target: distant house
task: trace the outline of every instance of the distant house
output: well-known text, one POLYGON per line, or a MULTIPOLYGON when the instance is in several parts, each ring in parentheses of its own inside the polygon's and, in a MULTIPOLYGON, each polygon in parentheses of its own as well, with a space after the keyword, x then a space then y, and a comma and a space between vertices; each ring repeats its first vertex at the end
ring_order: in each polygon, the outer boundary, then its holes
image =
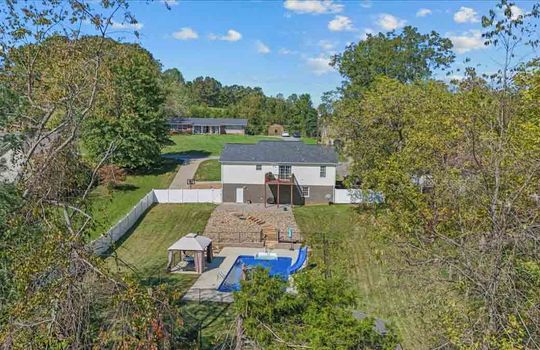
POLYGON ((268 127, 268 135, 271 136, 281 136, 284 131, 284 129, 283 125, 277 124, 273 124, 268 127))
POLYGON ((246 119, 224 118, 170 118, 169 123, 171 132, 194 134, 239 134, 243 135, 247 126, 248 120, 246 119))
POLYGON ((338 163, 338 156, 333 147, 318 145, 309 145, 299 141, 260 141, 256 144, 226 144, 220 158, 224 202, 292 204, 321 203, 333 202, 336 178, 336 167, 338 163))

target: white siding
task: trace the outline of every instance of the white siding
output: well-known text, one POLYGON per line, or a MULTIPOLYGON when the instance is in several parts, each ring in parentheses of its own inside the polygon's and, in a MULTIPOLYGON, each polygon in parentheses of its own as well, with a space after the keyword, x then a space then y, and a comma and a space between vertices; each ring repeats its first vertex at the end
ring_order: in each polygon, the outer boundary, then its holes
MULTIPOLYGON (((262 170, 256 170, 256 164, 223 164, 221 171, 223 183, 242 184, 264 184, 264 176, 266 173, 271 172, 277 175, 279 167, 276 165, 262 164, 262 170)), ((326 166, 326 177, 322 178, 320 176, 320 166, 308 165, 292 165, 292 172, 300 185, 327 186, 335 186, 336 170, 335 166, 326 166)))
POLYGON ((228 134, 245 134, 245 130, 243 127, 227 126, 225 128, 225 133, 228 134))
POLYGON ((292 168, 292 173, 296 176, 297 182, 301 185, 324 186, 335 186, 336 170, 335 166, 326 166, 326 177, 322 178, 320 176, 320 166, 304 166, 294 165, 292 168))
POLYGON ((239 184, 264 184, 264 175, 268 172, 272 172, 272 166, 268 165, 262 165, 262 170, 256 170, 256 164, 223 164, 221 171, 222 183, 239 184))

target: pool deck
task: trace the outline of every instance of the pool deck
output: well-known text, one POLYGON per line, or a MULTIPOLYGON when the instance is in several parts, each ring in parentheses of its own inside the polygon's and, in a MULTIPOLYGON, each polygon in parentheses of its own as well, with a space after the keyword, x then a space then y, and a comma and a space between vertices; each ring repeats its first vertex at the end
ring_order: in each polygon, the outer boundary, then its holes
MULTIPOLYGON (((202 273, 192 287, 186 293, 182 299, 186 301, 207 301, 231 303, 233 299, 232 293, 228 292, 221 292, 217 290, 236 260, 239 255, 252 255, 265 250, 261 248, 233 247, 224 247, 219 253, 215 255, 212 263, 207 264, 206 270, 202 273)), ((276 253, 280 257, 288 257, 292 258, 292 264, 296 261, 298 254, 298 250, 276 249, 269 249, 268 252, 276 253)))

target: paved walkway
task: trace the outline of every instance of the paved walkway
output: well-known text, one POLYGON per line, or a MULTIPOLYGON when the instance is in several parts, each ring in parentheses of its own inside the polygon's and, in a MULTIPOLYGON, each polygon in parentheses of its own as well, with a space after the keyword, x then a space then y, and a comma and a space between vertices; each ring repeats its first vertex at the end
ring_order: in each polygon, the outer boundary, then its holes
POLYGON ((214 159, 220 159, 216 156, 211 156, 213 157, 197 158, 186 157, 184 158, 178 158, 183 162, 169 187, 171 189, 188 189, 187 180, 189 179, 193 179, 198 168, 201 163, 207 160, 214 159))

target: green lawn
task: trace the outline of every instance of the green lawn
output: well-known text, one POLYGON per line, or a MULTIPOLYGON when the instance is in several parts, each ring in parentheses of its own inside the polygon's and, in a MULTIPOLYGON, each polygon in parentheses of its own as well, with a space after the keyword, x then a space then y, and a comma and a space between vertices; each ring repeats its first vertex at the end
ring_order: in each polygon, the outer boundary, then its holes
POLYGON ((211 160, 207 160, 201 163, 197 169, 195 176, 196 181, 221 181, 221 165, 219 161, 220 160, 212 159, 211 160))
MULTIPOLYGON (((279 140, 279 137, 275 137, 260 135, 173 135, 171 138, 175 144, 167 147, 163 149, 162 153, 168 155, 176 155, 199 154, 207 156, 219 156, 223 148, 225 143, 256 143, 261 140, 279 140)), ((307 143, 316 143, 315 139, 307 138, 302 140, 307 143)))
MULTIPOLYGON (((167 160, 164 165, 158 168, 129 175, 123 184, 111 190, 104 186, 99 186, 91 193, 91 208, 95 222, 95 226, 90 233, 90 238, 95 239, 105 232, 121 218, 146 194, 153 188, 168 188, 178 168, 177 164, 167 160)), ((280 138, 260 135, 255 136, 247 135, 172 135, 174 145, 168 146, 162 151, 162 155, 200 154, 206 156, 218 156, 221 152, 225 143, 235 142, 240 143, 255 143, 261 140, 275 140, 280 138)), ((220 167, 216 160, 203 165, 196 178, 200 181, 220 181, 220 167)), ((313 143, 317 141, 308 138, 303 140, 307 143, 313 143)))
POLYGON ((414 276, 404 276, 400 279, 395 272, 396 261, 400 261, 400 253, 392 245, 376 239, 370 233, 376 231, 372 224, 373 216, 372 212, 357 212, 354 207, 337 205, 333 206, 307 206, 294 208, 294 215, 308 245, 313 248, 314 260, 321 259, 324 249, 323 241, 329 242, 326 246, 327 258, 331 265, 337 265, 344 269, 360 296, 359 304, 361 309, 373 316, 394 322, 403 340, 404 349, 425 349, 429 347, 428 341, 429 335, 422 322, 422 316, 415 311, 420 303, 424 301, 425 293, 415 282, 414 276))
MULTIPOLYGON (((231 337, 235 331, 234 327, 235 321, 234 313, 232 309, 232 305, 228 303, 223 303, 203 302, 199 303, 193 302, 188 302, 182 306, 182 314, 188 331, 191 335, 191 339, 196 339, 197 330, 201 329, 201 345, 200 349, 221 349, 224 341, 227 337, 231 337)), ((197 349, 195 340, 192 345, 192 348, 197 349)))
MULTIPOLYGON (((143 216, 139 222, 121 241, 117 242, 117 249, 106 258, 106 262, 113 271, 134 276, 143 285, 151 285, 166 284, 167 288, 172 288, 179 296, 190 288, 199 275, 172 273, 166 272, 167 258, 167 248, 184 235, 190 232, 203 232, 209 217, 215 206, 211 204, 160 204, 154 206, 143 216)), ((201 334, 200 341, 203 349, 213 349, 215 345, 223 341, 230 332, 234 319, 230 304, 204 302, 200 303, 188 302, 182 304, 181 311, 185 322, 184 333, 184 338, 193 340, 194 349, 198 339, 197 334, 200 330, 201 334)))
POLYGON ((174 177, 179 165, 172 161, 165 161, 162 166, 144 172, 140 172, 127 176, 126 181, 119 186, 110 190, 105 186, 99 186, 91 192, 91 208, 96 225, 91 232, 91 238, 96 238, 105 232, 121 218, 129 212, 133 206, 153 188, 167 188, 174 177))
POLYGON ((132 273, 141 280, 142 284, 150 284, 167 283, 176 287, 178 291, 189 288, 198 276, 194 275, 172 274, 165 272, 167 262, 167 250, 169 246, 186 234, 192 232, 203 232, 209 217, 215 206, 211 204, 160 204, 151 208, 131 231, 126 234, 122 240, 118 242, 118 248, 106 260, 112 268, 124 273, 132 273))

